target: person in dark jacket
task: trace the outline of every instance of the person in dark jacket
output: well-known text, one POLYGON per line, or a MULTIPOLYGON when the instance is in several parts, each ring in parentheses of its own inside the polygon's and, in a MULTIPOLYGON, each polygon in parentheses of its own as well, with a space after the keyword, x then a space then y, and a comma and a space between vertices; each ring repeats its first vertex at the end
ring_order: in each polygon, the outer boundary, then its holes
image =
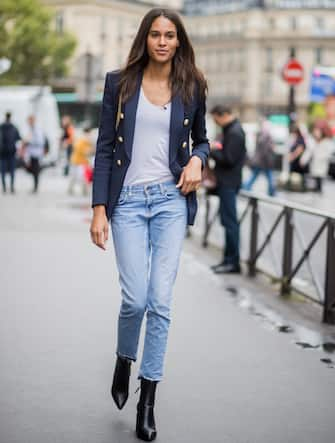
POLYGON ((6 173, 8 172, 10 175, 10 185, 11 193, 15 193, 15 189, 14 185, 15 175, 16 147, 16 143, 20 140, 20 136, 18 131, 16 127, 11 123, 11 113, 7 112, 5 116, 5 121, 0 127, 0 157, 1 171, 2 185, 3 193, 6 193, 7 189, 6 184, 6 173))
POLYGON ((240 188, 242 179, 242 170, 246 155, 245 134, 238 119, 234 117, 230 108, 225 106, 217 105, 211 110, 211 114, 214 120, 223 130, 223 148, 219 150, 217 149, 212 149, 210 155, 216 162, 215 171, 218 183, 218 193, 220 200, 220 215, 221 223, 225 229, 225 244, 222 261, 217 265, 212 266, 212 270, 217 274, 226 273, 240 273, 239 238, 239 226, 236 207, 236 198, 240 188))
POLYGON ((306 164, 302 164, 302 159, 306 149, 306 142, 302 132, 298 124, 294 124, 291 129, 292 141, 290 147, 289 159, 290 167, 290 172, 299 174, 301 178, 302 190, 306 190, 306 175, 309 171, 309 167, 308 163, 306 164))

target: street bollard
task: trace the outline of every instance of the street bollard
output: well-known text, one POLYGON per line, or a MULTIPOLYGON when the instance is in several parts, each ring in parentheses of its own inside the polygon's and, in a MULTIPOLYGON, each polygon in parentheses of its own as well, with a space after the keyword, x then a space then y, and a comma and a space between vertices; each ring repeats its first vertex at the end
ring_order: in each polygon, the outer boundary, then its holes
POLYGON ((289 280, 289 276, 291 275, 292 267, 293 245, 293 235, 294 231, 293 218, 293 210, 290 208, 285 208, 284 229, 284 242, 283 251, 282 272, 281 295, 290 294, 290 289, 291 283, 289 280))
POLYGON ((249 254, 248 267, 248 275, 253 278, 256 274, 256 257, 257 253, 258 233, 258 224, 259 220, 258 207, 258 200, 255 198, 251 198, 251 221, 250 244, 249 254))
POLYGON ((323 321, 324 323, 335 324, 335 219, 328 219, 327 246, 326 274, 325 283, 325 297, 324 304, 323 321))

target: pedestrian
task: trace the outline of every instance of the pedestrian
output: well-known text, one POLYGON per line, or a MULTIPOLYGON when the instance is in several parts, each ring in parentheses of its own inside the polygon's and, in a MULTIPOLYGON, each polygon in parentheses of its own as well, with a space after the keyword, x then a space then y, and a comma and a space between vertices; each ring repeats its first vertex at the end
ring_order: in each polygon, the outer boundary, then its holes
POLYGON ((68 115, 64 115, 62 118, 62 123, 61 123, 63 131, 61 142, 62 147, 65 151, 65 155, 66 161, 64 168, 64 176, 68 176, 70 168, 71 161, 71 157, 73 149, 74 137, 75 133, 74 128, 71 117, 68 115))
POLYGON ((217 190, 220 200, 220 221, 225 230, 225 244, 223 250, 223 257, 220 263, 211 267, 214 272, 218 274, 227 273, 240 273, 239 235, 239 225, 236 205, 237 199, 237 195, 241 186, 242 176, 242 169, 244 164, 246 153, 246 149, 245 134, 239 121, 233 114, 231 109, 227 106, 217 105, 211 109, 211 114, 216 124, 223 128, 223 149, 211 149, 210 155, 215 161, 215 171, 218 185, 217 190))
POLYGON ((268 196, 275 196, 275 188, 273 176, 274 158, 274 144, 270 133, 268 120, 264 120, 261 124, 261 128, 256 137, 256 143, 255 152, 249 162, 252 173, 249 179, 243 184, 243 188, 248 191, 251 190, 260 173, 265 175, 268 185, 268 196))
POLYGON ((28 133, 24 139, 23 146, 23 156, 26 161, 26 170, 32 174, 34 182, 33 186, 32 193, 37 193, 39 184, 39 177, 41 169, 41 161, 44 155, 45 151, 46 138, 42 130, 36 123, 36 119, 34 115, 30 115, 27 120, 28 122, 28 133))
POLYGON ((334 150, 335 146, 332 137, 332 131, 327 122, 319 121, 314 124, 312 130, 312 138, 309 140, 308 149, 306 149, 304 154, 301 158, 301 165, 309 164, 309 169, 311 177, 315 180, 315 187, 313 190, 321 193, 324 179, 327 177, 329 168, 329 161, 334 150))
POLYGON ((0 161, 1 167, 2 189, 5 194, 7 190, 6 183, 6 173, 10 173, 10 190, 13 195, 15 192, 15 173, 16 161, 17 143, 20 139, 20 135, 18 129, 12 124, 11 119, 11 113, 7 112, 5 115, 5 120, 0 126, 0 161))
POLYGON ((83 196, 88 194, 88 184, 85 178, 85 168, 89 166, 89 157, 93 150, 92 142, 90 135, 90 128, 84 127, 83 134, 79 136, 77 140, 75 140, 73 147, 73 151, 71 157, 70 177, 68 193, 73 194, 76 184, 81 184, 83 196))
POLYGON ((301 180, 301 184, 302 190, 306 190, 306 174, 308 173, 309 167, 308 163, 304 164, 300 161, 306 149, 306 142, 301 130, 297 124, 293 124, 291 131, 292 138, 291 143, 289 149, 289 154, 290 174, 294 173, 299 174, 301 180))
POLYGON ((173 285, 176 277, 179 259, 187 224, 193 225, 197 207, 196 192, 201 182, 201 171, 207 160, 209 148, 205 124, 205 98, 207 85, 202 73, 196 68, 193 48, 178 14, 170 9, 155 8, 148 12, 143 19, 132 45, 126 66, 121 71, 108 73, 106 77, 100 125, 95 161, 93 187, 93 202, 94 214, 90 230, 92 240, 98 247, 105 249, 108 236, 108 222, 110 218, 115 253, 120 279, 122 300, 118 323, 117 357, 111 392, 117 407, 121 409, 127 400, 131 362, 137 359, 138 343, 142 321, 146 312, 146 328, 141 365, 138 376, 141 390, 137 410, 136 433, 140 440, 153 441, 157 434, 154 416, 154 408, 156 388, 163 376, 163 364, 171 315, 170 309, 173 285), (188 150, 190 132, 193 140, 192 151, 188 150))

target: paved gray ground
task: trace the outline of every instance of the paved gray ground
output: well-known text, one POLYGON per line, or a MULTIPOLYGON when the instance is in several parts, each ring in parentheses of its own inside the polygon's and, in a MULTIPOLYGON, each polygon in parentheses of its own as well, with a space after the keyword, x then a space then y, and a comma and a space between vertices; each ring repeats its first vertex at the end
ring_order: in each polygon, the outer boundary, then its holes
MULTIPOLYGON (((17 196, 0 196, 0 264, 1 268, 0 325, 1 370, 0 375, 0 443, 126 443, 138 441, 134 436, 135 411, 138 394, 134 394, 138 364, 133 369, 130 400, 121 413, 114 407, 109 391, 114 361, 116 323, 120 301, 116 269, 111 246, 105 254, 89 243, 86 199, 65 196, 65 186, 60 178, 45 175, 40 197, 27 195, 28 178, 19 176, 17 196)), ((239 307, 226 292, 227 280, 212 275, 207 267, 208 256, 187 240, 176 286, 164 382, 159 385, 156 412, 160 443, 333 443, 335 433, 334 414, 335 370, 320 362, 321 352, 299 349, 287 335, 279 334, 239 307)), ((243 279, 237 279, 237 286, 243 284, 243 279)))

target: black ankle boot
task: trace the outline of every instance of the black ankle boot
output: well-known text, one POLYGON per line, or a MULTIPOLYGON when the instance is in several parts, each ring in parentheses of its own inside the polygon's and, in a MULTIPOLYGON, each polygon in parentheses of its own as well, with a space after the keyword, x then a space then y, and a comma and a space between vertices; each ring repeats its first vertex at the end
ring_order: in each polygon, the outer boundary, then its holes
POLYGON ((155 424, 154 412, 155 394, 156 389, 157 381, 152 381, 142 378, 141 379, 141 386, 140 399, 137 405, 137 412, 136 433, 138 438, 145 441, 152 441, 156 438, 157 434, 155 424))
POLYGON ((124 406, 128 398, 129 390, 129 381, 131 369, 131 360, 118 356, 116 363, 111 391, 112 396, 118 408, 121 410, 124 406))

